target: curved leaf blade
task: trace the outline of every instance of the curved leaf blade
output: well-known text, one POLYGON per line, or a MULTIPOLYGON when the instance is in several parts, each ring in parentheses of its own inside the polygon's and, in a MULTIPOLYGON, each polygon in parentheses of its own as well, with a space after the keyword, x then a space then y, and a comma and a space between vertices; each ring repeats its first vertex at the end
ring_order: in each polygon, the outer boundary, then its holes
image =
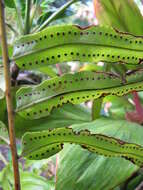
POLYGON ((62 149, 62 144, 65 143, 71 143, 78 144, 82 147, 87 149, 92 152, 109 157, 121 157, 126 159, 141 167, 143 164, 143 147, 139 145, 128 143, 112 137, 110 137, 100 134, 93 133, 89 130, 79 129, 75 127, 71 127, 73 128, 62 128, 45 131, 40 132, 26 133, 23 137, 22 141, 23 147, 22 155, 27 157, 27 158, 36 160, 37 159, 41 159, 46 158, 54 154, 54 152, 57 152, 62 149), (52 145, 52 150, 51 148, 52 145))
POLYGON ((114 75, 114 74, 98 72, 99 73, 94 72, 82 71, 84 72, 80 72, 73 74, 65 74, 62 76, 53 78, 45 81, 39 85, 35 87, 24 87, 17 91, 16 97, 17 99, 17 107, 21 107, 30 103, 31 102, 31 98, 30 98, 32 95, 32 101, 37 101, 35 100, 43 99, 46 97, 52 97, 70 92, 74 92, 82 90, 87 90, 100 89, 118 86, 120 86, 122 83, 118 76, 114 75), (110 84, 111 80, 113 82, 110 84))
POLYGON ((21 69, 32 69, 52 64, 70 61, 93 62, 101 61, 114 62, 123 62, 129 64, 141 64, 143 58, 142 53, 143 47, 142 49, 143 40, 140 36, 137 37, 130 34, 121 33, 115 30, 110 28, 94 26, 87 28, 81 28, 78 26, 69 26, 55 26, 49 27, 39 33, 23 37, 15 43, 14 51, 14 55, 13 59, 16 63, 21 69))
MULTIPOLYGON (((59 155, 59 160, 57 178, 57 184, 56 186, 58 190, 80 190, 78 189, 87 190, 107 190, 112 189, 130 178, 134 173, 138 171, 138 167, 130 162, 122 158, 117 158, 113 157, 109 158, 92 153, 82 148, 77 145, 66 145, 59 155), (112 178, 112 183, 111 181, 112 178)), ((143 130, 142 126, 135 123, 131 123, 124 120, 117 119, 115 120, 107 118, 101 118, 96 120, 96 122, 86 123, 76 126, 82 129, 86 129, 86 128, 90 129, 94 133, 98 133, 117 138, 130 143, 134 142, 138 144, 143 145, 143 140, 142 138, 143 130)))
POLYGON ((142 72, 140 71, 129 75, 126 78, 126 83, 120 79, 115 75, 109 74, 111 73, 106 73, 82 72, 74 74, 66 74, 63 76, 54 78, 44 82, 38 86, 33 88, 27 87, 20 89, 17 93, 17 112, 22 116, 29 119, 37 119, 49 115, 52 110, 56 108, 60 107, 67 103, 78 104, 89 100, 93 100, 104 96, 111 95, 123 96, 133 91, 140 91, 143 89, 142 80, 142 72))

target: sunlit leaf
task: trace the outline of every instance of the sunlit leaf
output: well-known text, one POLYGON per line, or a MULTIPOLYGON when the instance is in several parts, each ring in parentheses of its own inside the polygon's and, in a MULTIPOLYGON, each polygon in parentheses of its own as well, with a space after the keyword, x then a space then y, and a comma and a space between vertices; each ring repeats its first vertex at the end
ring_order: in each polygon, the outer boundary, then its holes
MULTIPOLYGON (((141 167, 143 164, 143 158, 142 153, 143 151, 142 142, 141 140, 139 144, 140 145, 134 144, 137 143, 136 139, 130 141, 131 143, 126 142, 120 139, 114 138, 114 136, 109 136, 105 135, 98 131, 98 123, 96 124, 97 119, 96 121, 89 123, 74 126, 74 125, 69 128, 62 128, 45 131, 37 132, 27 133, 23 136, 22 141, 23 148, 22 149, 22 155, 25 156, 30 159, 37 160, 50 157, 58 152, 63 149, 63 145, 66 143, 73 143, 78 144, 82 147, 92 152, 109 157, 121 157, 126 159, 141 167)), ((139 128, 136 133, 140 131, 142 134, 142 130, 143 129, 139 128)), ((128 127, 127 122, 126 122, 124 127, 128 127)), ((128 129, 129 133, 132 131, 128 129)), ((104 128, 107 125, 103 125, 104 128)))
POLYGON ((129 64, 134 65, 138 65, 142 63, 142 52, 143 48, 142 47, 143 39, 140 37, 136 37, 132 35, 119 32, 113 29, 106 27, 97 26, 93 26, 88 28, 81 28, 78 26, 71 26, 66 25, 64 26, 55 26, 49 27, 41 32, 23 37, 15 42, 14 51, 14 55, 13 59, 16 63, 20 69, 37 69, 46 65, 53 64, 70 61, 91 62, 96 62, 100 61, 113 62, 113 63, 117 62, 129 64))
MULTIPOLYGON (((76 145, 66 145, 60 153, 59 163, 58 167, 57 184, 57 190, 76 190, 80 189, 85 190, 107 190, 112 189, 125 181, 133 175, 137 170, 138 172, 138 167, 130 162, 121 158, 107 158, 103 156, 100 156, 96 154, 83 149, 76 145)), ((134 123, 130 123, 124 120, 101 119, 97 119, 96 122, 85 124, 80 125, 83 129, 88 127, 94 131, 94 132, 114 137, 129 142, 134 142, 143 145, 142 135, 143 131, 141 126, 134 123)), ((131 188, 127 189, 131 190, 131 188)))
POLYGON ((122 0, 118 1, 114 0, 106 1, 108 0, 94 0, 95 10, 96 15, 100 23, 101 24, 111 26, 116 28, 122 31, 129 32, 130 32, 136 35, 142 35, 143 31, 143 18, 139 9, 134 1, 135 0, 125 0, 127 1, 122 0), (136 25, 136 27, 133 26, 136 25))
POLYGON ((111 95, 122 96, 127 94, 133 91, 140 91, 143 89, 142 82, 142 71, 138 71, 133 73, 126 76, 125 82, 117 76, 113 74, 109 73, 99 72, 92 72, 84 71, 79 73, 71 74, 66 74, 60 77, 56 77, 46 81, 35 87, 26 87, 22 88, 18 91, 16 95, 17 101, 17 112, 23 117, 30 119, 37 119, 49 115, 52 109, 60 107, 67 103, 78 104, 86 101, 100 98, 104 96, 111 95))

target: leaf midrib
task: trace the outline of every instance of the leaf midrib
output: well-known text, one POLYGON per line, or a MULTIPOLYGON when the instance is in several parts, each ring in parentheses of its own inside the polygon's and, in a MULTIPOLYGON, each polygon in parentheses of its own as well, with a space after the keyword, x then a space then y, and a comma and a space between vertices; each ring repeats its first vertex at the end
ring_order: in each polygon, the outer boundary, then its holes
POLYGON ((37 50, 33 51, 29 51, 28 53, 24 53, 23 55, 17 56, 13 56, 13 59, 12 57, 11 61, 15 61, 23 57, 33 55, 31 54, 39 53, 43 51, 47 51, 49 49, 55 49, 55 48, 67 46, 72 45, 76 46, 77 45, 82 45, 82 44, 87 46, 91 46, 104 47, 102 48, 106 47, 105 48, 117 49, 121 50, 119 49, 123 49, 135 52, 135 51, 138 52, 143 52, 143 50, 132 49, 130 48, 124 47, 120 47, 113 45, 108 45, 92 44, 85 43, 79 42, 81 43, 70 43, 59 45, 52 46, 50 47, 37 50))

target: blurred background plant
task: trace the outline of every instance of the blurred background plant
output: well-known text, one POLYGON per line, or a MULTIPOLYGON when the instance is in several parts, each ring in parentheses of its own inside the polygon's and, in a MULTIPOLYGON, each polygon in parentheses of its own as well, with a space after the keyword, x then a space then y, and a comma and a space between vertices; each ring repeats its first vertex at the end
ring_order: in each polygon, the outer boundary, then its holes
MULTIPOLYGON (((106 25, 113 27, 124 32, 129 32, 135 35, 143 35, 143 20, 142 16, 143 12, 143 2, 140 0, 119 0, 121 1, 113 0, 78 0, 62 0, 58 1, 54 0, 35 0, 31 1, 19 0, 5 0, 6 12, 6 20, 9 49, 9 55, 12 56, 12 45, 14 41, 22 35, 33 33, 42 30, 50 25, 63 24, 77 24, 83 26, 95 25, 99 24, 106 25), (26 2, 29 2, 30 4, 26 6, 26 2)), ((39 161, 31 161, 24 159, 20 160, 21 165, 20 170, 23 190, 27 189, 34 190, 38 189, 63 190, 79 190, 80 187, 87 190, 103 189, 102 183, 104 179, 106 182, 106 186, 104 189, 125 190, 133 190, 139 187, 143 179, 143 173, 141 168, 140 171, 137 167, 125 162, 120 163, 120 159, 109 159, 86 152, 82 150, 77 146, 67 145, 65 149, 61 152, 59 157, 53 156, 52 158, 39 161), (111 185, 111 179, 115 174, 116 180, 111 185), (87 187, 84 183, 88 180, 92 183, 87 187), (70 176, 72 176, 74 180, 70 182, 70 176), (84 157, 84 161, 80 162, 81 157, 84 157), (105 173, 105 169, 110 172, 105 173), (74 166, 71 169, 70 164, 74 166), (127 168, 123 171, 123 167, 127 168), (78 153, 75 157, 76 151, 78 153), (118 171, 122 167, 122 170, 118 171), (66 175, 63 174, 65 171, 66 175)), ((91 120, 90 114, 91 108, 97 106, 99 111, 95 113, 94 117, 98 118, 102 116, 107 116, 111 119, 117 119, 126 122, 126 120, 140 124, 138 125, 133 123, 132 125, 138 127, 142 126, 143 120, 142 113, 138 113, 137 108, 142 106, 143 100, 143 92, 132 94, 121 98, 113 96, 108 96, 99 102, 100 101, 85 103, 82 108, 75 107, 75 111, 70 106, 66 106, 61 112, 55 112, 48 121, 55 119, 57 123, 52 125, 60 124, 66 126, 78 123, 87 122, 91 120)), ((83 70, 102 71, 112 71, 120 76, 124 76, 124 73, 132 68, 111 65, 110 67, 105 63, 100 62, 97 65, 84 63, 82 65, 79 63, 72 62, 67 64, 62 64, 42 69, 41 72, 33 71, 29 71, 19 72, 15 82, 17 85, 28 84, 37 84, 46 78, 52 77, 58 75, 68 72, 74 72, 83 70)), ((11 190, 13 187, 13 176, 11 168, 11 158, 8 146, 4 143, 0 145, 0 185, 3 190, 11 190)), ((0 59, 0 88, 4 91, 3 69, 1 56, 0 59)), ((8 136, 2 122, 1 127, 0 139, 4 139, 8 144, 8 136)), ((0 100, 3 100, 3 92, 0 95, 0 100)), ((24 129, 20 128, 18 132, 20 134, 24 129)), ((21 150, 21 146, 18 140, 19 148, 19 153, 21 150)), ((120 129, 120 125, 117 121, 117 124, 120 129)), ((100 125, 100 118, 99 120, 99 127, 100 125)), ((112 121, 108 123, 111 125, 112 121)))

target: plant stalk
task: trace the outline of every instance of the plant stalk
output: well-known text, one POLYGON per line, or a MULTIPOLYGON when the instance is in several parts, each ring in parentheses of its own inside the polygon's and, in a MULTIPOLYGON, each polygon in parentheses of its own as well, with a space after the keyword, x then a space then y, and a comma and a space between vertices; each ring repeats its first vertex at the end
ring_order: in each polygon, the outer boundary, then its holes
POLYGON ((8 117, 9 134, 10 142, 10 146, 11 150, 13 167, 14 173, 15 190, 20 190, 20 179, 18 163, 18 159, 16 146, 16 142, 14 126, 14 112, 12 102, 11 86, 10 69, 10 64, 8 55, 8 51, 6 35, 4 12, 4 2, 1 0, 0 3, 0 30, 1 36, 2 52, 4 69, 5 83, 6 90, 5 91, 7 107, 8 117))
POLYGON ((92 120, 96 120, 96 119, 100 118, 100 114, 103 100, 103 98, 98 98, 100 99, 93 100, 92 107, 92 120))
POLYGON ((29 34, 30 30, 30 12, 31 4, 31 0, 26 0, 26 4, 25 13, 25 23, 24 30, 24 34, 29 34))
POLYGON ((19 4, 18 2, 14 1, 15 5, 16 16, 17 18, 17 23, 19 27, 19 32, 17 33, 21 32, 20 33, 22 36, 24 32, 23 29, 23 22, 22 15, 19 4))

